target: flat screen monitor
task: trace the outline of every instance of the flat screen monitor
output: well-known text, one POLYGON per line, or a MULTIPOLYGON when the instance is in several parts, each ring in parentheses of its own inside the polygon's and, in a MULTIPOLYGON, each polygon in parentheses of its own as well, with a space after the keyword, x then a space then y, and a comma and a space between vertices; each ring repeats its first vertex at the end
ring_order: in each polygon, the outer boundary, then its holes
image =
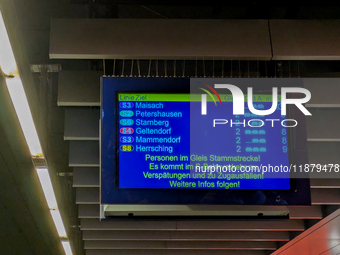
POLYGON ((281 87, 303 87, 302 79, 238 78, 209 78, 203 79, 151 77, 103 77, 101 83, 100 179, 101 204, 179 204, 183 205, 196 204, 255 205, 259 204, 270 205, 310 205, 310 189, 308 176, 303 175, 296 178, 286 169, 292 165, 298 166, 308 163, 305 117, 298 108, 290 107, 286 115, 281 115, 280 95, 274 111, 271 115, 263 116, 255 113, 247 104, 247 87, 254 87, 254 92, 252 105, 258 110, 269 109, 273 105, 272 88, 277 87, 279 92, 281 87), (226 90, 217 90, 217 94, 203 84, 213 86, 218 83, 233 84, 242 90, 245 98, 243 102, 244 114, 233 115, 234 101, 231 93, 226 90), (299 124, 295 127, 287 127, 295 124, 288 119, 295 119, 299 124))

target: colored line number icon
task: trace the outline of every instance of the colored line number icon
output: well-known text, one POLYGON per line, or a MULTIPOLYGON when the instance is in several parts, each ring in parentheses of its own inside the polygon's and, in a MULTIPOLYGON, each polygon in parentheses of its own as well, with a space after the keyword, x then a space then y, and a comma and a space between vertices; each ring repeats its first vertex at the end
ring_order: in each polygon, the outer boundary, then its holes
POLYGON ((134 146, 130 145, 122 145, 120 148, 121 151, 125 152, 129 152, 134 150, 134 146))
POLYGON ((134 114, 134 112, 129 110, 122 110, 124 111, 120 111, 120 115, 123 117, 132 117, 134 114))
POLYGON ((133 134, 134 133, 134 129, 132 128, 121 128, 120 131, 121 134, 133 134))
POLYGON ((125 143, 132 143, 134 140, 135 139, 131 136, 124 136, 120 137, 120 142, 125 143))
POLYGON ((131 102, 122 102, 118 105, 122 108, 125 109, 129 109, 133 108, 134 104, 131 102))

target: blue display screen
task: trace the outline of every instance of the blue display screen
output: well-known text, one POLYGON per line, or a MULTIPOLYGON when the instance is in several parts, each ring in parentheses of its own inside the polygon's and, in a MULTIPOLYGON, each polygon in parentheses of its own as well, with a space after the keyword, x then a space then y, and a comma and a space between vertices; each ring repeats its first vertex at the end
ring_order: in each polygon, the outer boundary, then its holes
MULTIPOLYGON (((153 93, 117 92, 116 108, 118 163, 118 187, 122 189, 265 189, 290 189, 288 135, 286 116, 281 116, 280 101, 275 111, 271 115, 263 116, 254 114, 248 109, 246 101, 244 115, 232 115, 233 102, 231 95, 221 95, 221 105, 215 103, 212 98, 206 103, 207 113, 202 115, 202 106, 201 95, 166 93, 153 93)), ((263 94, 253 96, 253 104, 256 109, 269 109, 272 105, 271 95, 263 94)))

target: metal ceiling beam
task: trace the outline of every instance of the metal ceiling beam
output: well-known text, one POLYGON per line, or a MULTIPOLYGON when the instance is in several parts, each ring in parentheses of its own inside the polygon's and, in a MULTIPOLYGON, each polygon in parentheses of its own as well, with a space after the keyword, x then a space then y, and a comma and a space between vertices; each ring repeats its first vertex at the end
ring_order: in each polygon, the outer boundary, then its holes
MULTIPOLYGON (((333 142, 335 141, 329 142, 323 142, 320 141, 316 142, 307 142, 308 146, 307 147, 308 151, 309 163, 312 164, 322 164, 323 166, 329 164, 335 164, 339 163, 338 158, 339 158, 340 144, 339 142, 333 142)), ((339 173, 335 172, 336 171, 326 173, 325 171, 322 175, 321 175, 317 173, 314 171, 314 177, 317 178, 338 178, 339 173)))
POLYGON ((50 58, 75 59, 195 59, 199 58, 212 59, 220 59, 224 58, 235 59, 248 59, 259 60, 264 59, 268 60, 272 58, 267 20, 212 20, 188 19, 184 20, 176 19, 60 19, 52 19, 51 23, 50 44, 50 58))
POLYGON ((87 108, 83 109, 72 108, 70 109, 65 109, 65 117, 64 136, 64 140, 99 140, 99 129, 100 109, 91 109, 87 108))
POLYGON ((340 191, 337 189, 311 189, 311 195, 312 205, 340 205, 340 191))
POLYGON ((310 180, 310 184, 311 188, 315 189, 319 188, 323 188, 330 189, 330 188, 339 189, 340 187, 340 179, 316 179, 314 178, 310 180))
MULTIPOLYGON (((315 205, 313 206, 289 206, 287 207, 289 211, 289 218, 292 219, 322 219, 322 213, 321 206, 315 205)), ((100 213, 100 209, 98 204, 79 204, 79 218, 99 218, 100 213)), ((264 211, 266 210, 266 206, 258 206, 258 208, 263 208, 263 212, 264 211)), ((228 206, 225 206, 225 207, 227 211, 228 206)))
POLYGON ((99 188, 80 188, 80 187, 76 189, 76 203, 79 204, 100 204, 99 198, 100 200, 99 188))
POLYGON ((338 46, 340 42, 340 37, 338 32, 338 28, 340 25, 340 20, 269 20, 273 50, 273 60, 340 60, 340 50, 338 46))
POLYGON ((99 178, 100 174, 99 172, 99 168, 85 167, 75 167, 77 168, 73 168, 73 187, 98 187, 100 186, 100 182, 99 178))
POLYGON ((79 204, 78 207, 78 217, 81 218, 97 218, 97 220, 100 216, 100 205, 96 204, 79 204))
POLYGON ((314 205, 312 206, 288 206, 289 214, 289 218, 292 219, 322 219, 322 211, 320 206, 316 206, 314 205))
MULTIPOLYGON (((97 3, 104 4, 108 4, 131 5, 155 5, 159 6, 176 5, 183 5, 192 7, 197 6, 211 6, 217 4, 221 6, 241 6, 259 4, 263 5, 266 4, 269 6, 275 6, 280 7, 289 5, 289 3, 285 4, 285 2, 269 2, 264 0, 260 0, 255 2, 250 0, 245 0, 234 2, 222 2, 217 0, 207 1, 196 1, 196 2, 185 0, 166 0, 162 1, 152 0, 96 0, 97 3)), ((340 5, 336 2, 328 0, 324 1, 319 1, 313 0, 309 1, 307 6, 338 6, 340 5)), ((86 4, 93 2, 88 0, 70 0, 71 3, 86 4)))
POLYGON ((182 19, 74 19, 55 19, 51 22, 50 45, 50 58, 63 59, 193 59, 199 58, 221 60, 221 59, 254 60, 340 60, 340 51, 337 46, 340 42, 340 37, 337 32, 340 24, 340 20, 278 20, 254 19, 244 20, 182 19))
MULTIPOLYGON (((208 251, 200 249, 188 249, 178 250, 154 249, 151 250, 147 249, 142 250, 132 249, 122 249, 118 250, 114 250, 114 255, 151 255, 149 254, 156 255, 174 255, 172 254, 181 255, 208 255, 206 254, 213 255, 268 255, 268 251, 261 251, 249 250, 245 251, 239 250, 208 250, 208 251)), ((95 250, 86 250, 86 255, 112 255, 113 251, 109 249, 99 249, 95 250)))
POLYGON ((69 163, 70 168, 71 167, 99 167, 99 141, 70 141, 69 163))
POLYGON ((168 230, 203 231, 201 230, 210 231, 216 230, 223 231, 304 231, 304 225, 302 220, 273 220, 269 221, 263 220, 245 220, 241 221, 223 220, 225 221, 217 220, 190 220, 176 221, 164 220, 160 221, 152 220, 104 220, 100 221, 99 219, 81 219, 81 229, 84 230, 168 230))
POLYGON ((114 249, 112 250, 121 249, 139 249, 137 250, 146 249, 171 249, 173 250, 190 249, 217 250, 274 250, 277 248, 275 242, 271 242, 263 241, 260 242, 250 241, 245 242, 241 241, 181 241, 162 241, 140 240, 129 241, 121 240, 85 240, 84 247, 86 249, 114 249))
POLYGON ((103 72, 95 71, 61 71, 59 74, 58 99, 58 106, 100 106, 100 78, 103 74, 103 72))
POLYGON ((98 230, 96 231, 93 230, 89 231, 83 231, 83 239, 86 240, 156 240, 189 241, 289 241, 289 233, 276 231, 272 232, 254 232, 250 231, 246 232, 234 231, 153 231, 141 230, 137 231, 135 230, 131 231, 117 230, 119 231, 111 230, 104 230, 106 231, 98 230))

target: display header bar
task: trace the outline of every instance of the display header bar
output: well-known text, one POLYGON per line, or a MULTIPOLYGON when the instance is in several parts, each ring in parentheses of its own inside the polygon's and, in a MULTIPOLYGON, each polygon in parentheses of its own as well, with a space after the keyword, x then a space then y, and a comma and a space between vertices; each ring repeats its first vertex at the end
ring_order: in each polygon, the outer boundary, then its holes
MULTIPOLYGON (((197 102, 201 101, 201 94, 168 94, 146 93, 134 94, 118 93, 118 101, 134 101, 138 102, 143 101, 158 101, 179 102, 197 102)), ((272 102, 272 95, 267 95, 253 94, 253 102, 272 102)), ((232 94, 219 94, 222 102, 232 102, 233 100, 232 94)), ((207 97, 207 101, 211 102, 220 100, 216 95, 211 95, 215 98, 207 97)), ((278 101, 281 102, 281 95, 278 95, 278 101)), ((247 101, 247 95, 244 95, 245 101, 247 101)))

